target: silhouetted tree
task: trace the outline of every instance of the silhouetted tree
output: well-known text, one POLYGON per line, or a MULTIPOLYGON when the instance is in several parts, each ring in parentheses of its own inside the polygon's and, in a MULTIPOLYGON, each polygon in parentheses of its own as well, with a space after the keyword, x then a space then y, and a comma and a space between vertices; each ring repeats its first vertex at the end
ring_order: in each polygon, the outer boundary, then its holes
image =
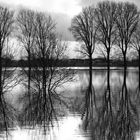
MULTIPOLYGON (((34 23, 35 21, 35 12, 30 10, 22 9, 24 10, 20 10, 17 17, 18 33, 17 35, 18 39, 20 42, 24 50, 26 51, 28 63, 28 74, 27 72, 28 78, 28 91, 29 101, 30 99, 30 89, 31 83, 30 85, 31 79, 31 58, 32 60, 31 56, 33 45, 35 45, 34 43, 36 30, 35 29, 34 23)), ((25 71, 26 73, 26 70, 25 71)))
POLYGON ((46 126, 49 127, 49 123, 53 123, 52 122, 53 119, 57 119, 57 110, 56 105, 58 108, 58 104, 64 103, 65 104, 62 99, 60 94, 57 94, 57 90, 56 89, 66 82, 70 81, 73 78, 72 71, 71 72, 68 70, 63 68, 59 68, 58 62, 60 62, 59 60, 63 59, 64 53, 67 46, 66 45, 57 35, 55 32, 55 24, 51 17, 43 13, 36 13, 35 18, 35 20, 34 24, 36 32, 35 37, 35 44, 32 51, 32 59, 38 63, 33 67, 32 68, 31 80, 33 91, 32 89, 30 104, 26 99, 26 94, 24 98, 25 104, 23 108, 23 112, 20 119, 22 123, 33 125, 40 124, 44 126, 44 130, 46 130, 46 126))
POLYGON ((118 38, 117 36, 118 43, 117 43, 122 52, 124 61, 124 67, 126 67, 126 57, 129 46, 130 48, 130 44, 132 37, 132 36, 134 33, 136 31, 139 18, 139 15, 136 5, 126 2, 121 2, 117 4, 117 15, 115 19, 116 23, 118 38))
POLYGON ((71 31, 73 35, 76 40, 77 41, 82 42, 85 44, 81 45, 81 50, 80 52, 86 56, 88 57, 89 61, 89 68, 90 82, 91 84, 89 85, 92 85, 92 57, 95 47, 96 34, 97 28, 95 25, 94 20, 94 8, 93 6, 89 6, 89 7, 84 8, 81 13, 73 18, 71 24, 70 31, 71 31))
POLYGON ((37 13, 35 19, 35 28, 36 32, 35 41, 35 45, 33 53, 34 53, 34 59, 38 59, 39 60, 38 64, 40 64, 40 70, 39 70, 37 66, 36 69, 37 67, 36 71, 40 71, 40 78, 38 78, 42 81, 39 81, 40 86, 40 90, 39 93, 43 99, 42 105, 44 112, 44 120, 43 118, 44 123, 44 127, 45 129, 45 124, 49 119, 49 115, 46 114, 46 112, 51 105, 52 111, 53 109, 53 104, 51 98, 50 92, 47 92, 47 81, 49 80, 49 76, 51 76, 50 72, 48 69, 49 61, 48 61, 53 54, 53 50, 55 41, 55 34, 53 33, 55 28, 55 24, 51 17, 42 13, 37 13), (47 97, 49 96, 50 98, 47 97), (49 99, 51 100, 48 100, 49 99), (49 101, 51 102, 48 102, 49 101))
POLYGON ((5 44, 6 38, 9 37, 12 31, 13 27, 12 25, 13 25, 14 20, 13 18, 14 12, 7 9, 7 8, 0 6, 0 95, 4 94, 3 93, 3 85, 4 85, 2 77, 2 55, 5 44))
POLYGON ((6 103, 6 100, 4 94, 11 90, 13 87, 13 83, 12 85, 14 75, 13 74, 13 70, 7 70, 7 66, 9 66, 9 62, 5 60, 11 60, 13 59, 13 55, 10 50, 9 45, 9 39, 11 34, 13 30, 14 16, 14 12, 5 7, 0 6, 0 127, 1 125, 0 131, 4 131, 8 134, 8 128, 14 123, 13 120, 14 116, 13 113, 10 113, 13 111, 13 107, 12 109, 9 104, 6 103))
POLYGON ((116 38, 116 34, 115 21, 117 8, 117 4, 114 2, 107 1, 103 1, 98 3, 96 8, 95 9, 95 21, 98 26, 97 35, 97 41, 99 44, 103 44, 104 45, 100 47, 101 51, 103 51, 104 54, 107 59, 107 66, 109 71, 110 63, 110 54, 112 46, 115 44, 116 38))

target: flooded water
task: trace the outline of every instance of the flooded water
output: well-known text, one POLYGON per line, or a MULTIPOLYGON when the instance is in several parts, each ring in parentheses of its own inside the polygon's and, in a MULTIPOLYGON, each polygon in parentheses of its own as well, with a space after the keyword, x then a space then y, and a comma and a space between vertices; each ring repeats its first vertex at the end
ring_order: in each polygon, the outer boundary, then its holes
POLYGON ((19 140, 86 140, 140 140, 140 96, 139 77, 139 73, 137 69, 130 68, 125 73, 123 69, 115 70, 114 69, 110 71, 109 76, 107 71, 98 69, 92 71, 92 84, 90 84, 88 70, 79 69, 74 76, 74 80, 70 82, 67 82, 57 89, 58 94, 51 97, 52 109, 49 108, 50 104, 47 106, 46 104, 51 102, 48 100, 45 101, 46 108, 43 109, 44 103, 40 97, 35 94, 33 96, 30 104, 28 104, 26 95, 22 96, 26 93, 25 85, 21 82, 13 88, 10 92, 5 94, 6 100, 4 108, 3 110, 0 106, 1 112, 5 112, 0 115, 0 124, 2 124, 0 130, 0 139, 19 140), (2 121, 5 122, 3 126, 2 121))

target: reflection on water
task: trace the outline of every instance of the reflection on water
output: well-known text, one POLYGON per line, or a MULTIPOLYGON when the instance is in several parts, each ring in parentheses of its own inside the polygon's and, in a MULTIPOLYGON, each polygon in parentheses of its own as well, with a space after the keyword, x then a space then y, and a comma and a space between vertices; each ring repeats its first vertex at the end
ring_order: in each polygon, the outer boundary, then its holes
POLYGON ((109 139, 113 140, 132 140, 140 138, 139 116, 140 110, 140 92, 139 86, 138 71, 133 69, 127 70, 119 69, 121 70, 112 70, 109 72, 105 70, 93 70, 92 77, 92 83, 89 82, 88 70, 78 70, 75 76, 74 81, 65 83, 58 90, 58 94, 51 94, 51 101, 49 97, 44 98, 44 96, 35 91, 31 97, 29 103, 28 96, 23 92, 26 92, 21 84, 17 85, 12 91, 16 93, 13 97, 9 96, 9 98, 5 100, 0 100, 0 127, 0 138, 4 138, 6 133, 8 138, 12 140, 41 140, 45 139, 50 140, 88 140, 92 139, 99 140, 105 140, 109 139), (7 103, 6 100, 13 101, 12 105, 7 103), (16 98, 14 102, 12 98, 16 98))
POLYGON ((37 127, 37 125, 34 129, 30 129, 30 131, 26 128, 18 128, 14 131, 10 134, 12 134, 12 138, 11 139, 17 140, 21 139, 22 140, 40 140, 38 139, 45 140, 72 140, 70 139, 79 140, 87 140, 88 138, 88 133, 83 132, 82 127, 82 121, 80 116, 78 115, 74 115, 72 114, 66 117, 61 118, 61 120, 59 122, 59 127, 57 127, 57 122, 54 122, 54 128, 49 131, 45 136, 41 131, 45 131, 40 129, 42 128, 37 127))
POLYGON ((136 93, 130 92, 127 88, 127 83, 129 79, 126 79, 128 75, 127 76, 128 72, 124 71, 123 76, 124 77, 118 80, 121 83, 117 83, 122 87, 118 87, 116 91, 111 88, 113 84, 114 83, 111 83, 110 73, 107 73, 107 83, 104 91, 100 97, 99 99, 97 94, 97 100, 96 98, 94 104, 96 104, 96 110, 90 109, 91 108, 90 106, 86 106, 90 111, 86 112, 86 114, 88 114, 92 112, 94 115, 89 119, 85 118, 85 122, 89 124, 89 129, 91 129, 92 133, 92 138, 95 139, 102 139, 127 140, 131 140, 135 139, 135 133, 139 128, 139 119, 138 104, 137 105, 133 98, 134 97, 136 93))

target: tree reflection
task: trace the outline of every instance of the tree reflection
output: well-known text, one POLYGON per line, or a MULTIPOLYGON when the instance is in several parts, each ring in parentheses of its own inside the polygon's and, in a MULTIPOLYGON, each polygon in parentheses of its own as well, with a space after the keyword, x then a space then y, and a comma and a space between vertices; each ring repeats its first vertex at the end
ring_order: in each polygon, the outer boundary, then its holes
POLYGON ((1 80, 1 84, 0 101, 0 139, 1 137, 9 139, 8 138, 10 134, 9 130, 11 129, 15 129, 15 125, 17 125, 17 123, 16 119, 18 115, 18 112, 14 107, 11 102, 13 97, 11 98, 13 90, 12 92, 12 90, 18 83, 19 85, 19 80, 17 78, 17 74, 18 76, 16 69, 17 68, 9 69, 7 67, 3 67, 2 72, 1 80))
MULTIPOLYGON (((15 109, 6 101, 5 97, 1 95, 0 98, 0 134, 6 134, 6 138, 8 138, 9 134, 9 129, 14 127, 16 123, 15 124, 16 116, 17 116, 16 113, 17 113, 15 109)), ((5 135, 2 135, 2 137, 5 137, 5 135)))
MULTIPOLYGON (((134 139, 134 132, 138 129, 139 125, 139 116, 136 104, 133 99, 133 95, 131 94, 130 93, 127 88, 126 79, 126 75, 127 77, 126 72, 127 74, 126 68, 124 71, 124 79, 122 89, 122 91, 120 95, 120 100, 118 104, 118 109, 116 113, 116 119, 115 119, 116 121, 115 126, 116 124, 115 131, 115 139, 120 139, 127 140, 125 139, 132 140, 134 139)), ((135 94, 134 92, 133 94, 135 94)))
POLYGON ((110 139, 112 136, 111 130, 113 130, 114 126, 114 115, 112 103, 112 95, 110 87, 110 71, 108 71, 107 74, 107 85, 103 95, 102 96, 100 105, 98 105, 98 108, 96 114, 97 112, 97 116, 96 116, 92 125, 92 130, 94 130, 93 133, 92 137, 95 139, 110 139))
POLYGON ((31 75, 32 85, 30 97, 30 101, 28 95, 29 94, 24 94, 24 96, 20 97, 19 101, 23 103, 23 105, 21 113, 19 117, 19 119, 21 126, 30 127, 34 128, 36 126, 41 129, 43 128, 44 133, 46 133, 49 128, 53 126, 54 121, 57 121, 59 116, 60 117, 63 116, 65 113, 65 109, 63 108, 67 107, 67 104, 64 97, 62 96, 61 91, 59 92, 58 90, 64 83, 69 82, 73 79, 73 74, 74 74, 72 70, 60 69, 56 70, 53 74, 52 76, 53 76, 51 80, 50 79, 49 80, 50 76, 49 70, 45 72, 48 74, 48 79, 46 83, 46 93, 45 95, 43 90, 42 83, 42 79, 41 70, 37 69, 34 68, 34 71, 32 71, 32 77, 31 75))
MULTIPOLYGON (((32 62, 34 62, 31 73, 27 75, 27 78, 31 80, 30 84, 28 82, 28 87, 31 86, 28 88, 28 92, 30 88, 30 93, 29 95, 25 94, 25 96, 21 98, 24 104, 23 109, 19 118, 22 125, 29 126, 34 126, 32 127, 39 125, 44 128, 44 132, 46 132, 46 129, 53 125, 53 119, 57 120, 57 118, 58 114, 62 111, 59 111, 63 108, 58 105, 63 104, 61 103, 66 104, 61 97, 62 97, 60 93, 59 91, 58 93, 58 88, 65 83, 71 81, 73 78, 73 71, 69 70, 65 68, 59 67, 63 61, 65 57, 65 52, 67 47, 67 43, 63 42, 60 36, 58 36, 55 30, 55 23, 52 18, 44 13, 40 12, 39 12, 35 14, 34 24, 34 28, 36 31, 34 39, 35 44, 32 50, 31 55, 32 62), (30 74, 30 79, 29 77, 30 74)), ((27 84, 27 82, 24 83, 27 84)))
POLYGON ((123 81, 121 90, 117 90, 118 93, 114 93, 111 87, 110 82, 110 71, 108 71, 107 76, 107 84, 101 99, 98 103, 96 99, 99 97, 96 97, 95 102, 92 96, 96 94, 95 93, 93 89, 92 94, 87 90, 86 94, 85 109, 84 111, 85 115, 84 120, 84 124, 85 128, 90 130, 92 133, 92 139, 100 139, 129 140, 133 140, 134 138, 134 133, 138 130, 139 126, 139 116, 137 106, 138 105, 134 98, 135 94, 137 94, 127 89, 126 76, 127 78, 127 71, 128 70, 124 69, 123 81))
POLYGON ((90 124, 93 119, 95 110, 96 110, 96 99, 95 92, 93 84, 91 85, 89 84, 86 90, 85 97, 85 101, 84 108, 82 116, 82 119, 83 117, 85 121, 84 124, 84 129, 88 129, 87 128, 90 124))
POLYGON ((83 126, 85 130, 90 127, 91 127, 92 122, 93 124, 93 119, 95 115, 94 113, 95 113, 97 108, 96 105, 96 98, 94 86, 91 79, 93 78, 91 78, 92 74, 90 73, 89 72, 88 83, 88 84, 85 90, 84 105, 83 104, 82 115, 82 119, 84 120, 84 124, 83 126))

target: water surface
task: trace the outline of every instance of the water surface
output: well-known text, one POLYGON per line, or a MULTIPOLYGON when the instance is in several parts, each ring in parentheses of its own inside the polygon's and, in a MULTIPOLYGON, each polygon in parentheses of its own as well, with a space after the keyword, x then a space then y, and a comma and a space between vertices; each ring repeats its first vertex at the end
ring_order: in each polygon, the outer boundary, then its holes
POLYGON ((50 109, 44 111, 40 110, 37 110, 37 107, 43 105, 39 102, 43 101, 35 96, 33 101, 32 108, 27 103, 27 98, 23 96, 26 91, 25 87, 23 86, 22 82, 15 86, 10 92, 5 94, 6 99, 9 104, 7 107, 5 112, 7 117, 12 120, 14 125, 6 131, 4 127, 0 129, 0 137, 5 140, 7 137, 11 140, 41 140, 45 139, 50 140, 85 140, 96 139, 94 140, 110 139, 119 140, 117 139, 127 140, 140 139, 140 135, 139 130, 140 130, 139 123, 140 108, 139 77, 137 69, 133 69, 131 68, 124 72, 123 69, 114 70, 114 69, 110 71, 109 80, 107 71, 99 69, 97 70, 93 70, 92 77, 92 93, 89 92, 89 77, 88 70, 83 69, 79 69, 74 76, 74 80, 66 83, 61 86, 62 87, 57 89, 59 98, 59 101, 52 97, 54 109, 51 115, 46 113, 48 113, 50 109), (50 119, 44 121, 44 115, 50 115, 50 119), (16 109, 16 117, 12 117, 11 113, 12 114, 16 109), (15 110, 9 109, 11 105, 15 110), (42 120, 44 123, 42 126, 42 120))

